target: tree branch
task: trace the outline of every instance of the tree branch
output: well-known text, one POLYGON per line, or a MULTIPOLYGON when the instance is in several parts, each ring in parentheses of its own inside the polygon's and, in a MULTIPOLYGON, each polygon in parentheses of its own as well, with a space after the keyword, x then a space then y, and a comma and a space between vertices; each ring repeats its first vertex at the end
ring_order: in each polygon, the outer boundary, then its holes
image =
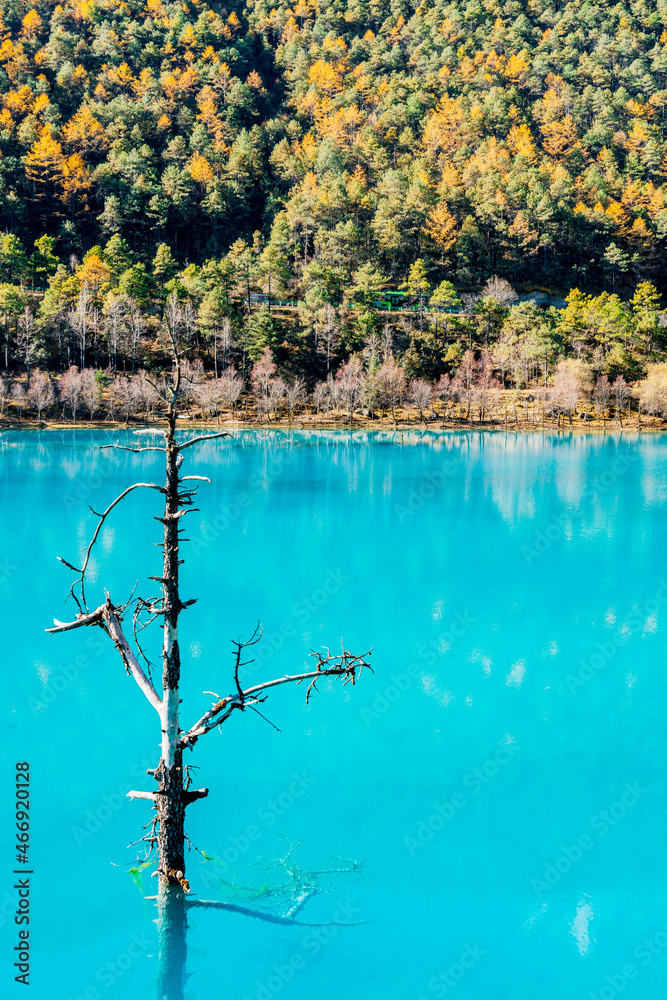
POLYGON ((129 493, 138 488, 152 488, 164 494, 166 489, 154 483, 135 483, 123 491, 108 507, 102 514, 97 515, 100 519, 92 539, 87 548, 83 566, 80 571, 60 557, 58 559, 71 569, 80 574, 70 588, 70 594, 76 602, 80 610, 86 608, 84 580, 86 571, 88 567, 93 546, 96 542, 100 531, 108 515, 129 493), (77 597, 73 590, 79 583, 81 590, 81 602, 77 597))
POLYGON ((54 626, 46 630, 50 634, 55 634, 90 625, 97 625, 104 628, 110 636, 120 654, 128 673, 132 675, 148 700, 159 713, 162 707, 162 701, 129 645, 123 633, 120 615, 107 596, 106 603, 87 615, 79 614, 74 622, 64 623, 54 620, 54 626))
MULTIPOLYGON (((331 656, 328 652, 324 657, 318 652, 310 653, 317 658, 316 670, 293 675, 288 675, 260 683, 244 690, 239 687, 235 693, 222 698, 185 733, 180 737, 180 742, 183 747, 192 746, 200 736, 220 725, 229 718, 233 711, 264 700, 257 697, 260 693, 283 684, 292 683, 298 684, 306 680, 310 681, 306 698, 308 703, 312 689, 316 690, 316 681, 325 676, 345 676, 345 684, 351 681, 353 685, 365 666, 373 672, 366 658, 370 656, 372 651, 362 654, 353 654, 343 648, 343 653, 337 656, 331 656)), ((236 668, 235 678, 238 684, 238 668, 236 668)))
POLYGON ((178 450, 181 451, 200 441, 212 440, 218 438, 232 436, 227 432, 218 432, 218 433, 207 435, 201 435, 189 440, 182 444, 178 444, 178 450))
POLYGON ((202 789, 184 790, 182 794, 182 800, 186 806, 199 799, 207 797, 209 792, 208 788, 200 788, 202 789))
POLYGON ((244 666, 253 661, 246 661, 241 664, 241 657, 245 648, 251 647, 256 644, 261 640, 263 633, 259 620, 250 639, 245 641, 241 640, 233 640, 232 643, 236 648, 234 671, 234 678, 240 705, 240 709, 243 710, 244 704, 244 694, 240 684, 239 675, 239 670, 242 665, 244 666))
POLYGON ((100 446, 100 450, 108 449, 121 450, 125 450, 136 453, 151 451, 156 451, 164 453, 167 449, 155 446, 150 446, 139 448, 133 448, 116 444, 108 444, 100 446))
POLYGON ((68 623, 64 623, 54 618, 54 626, 44 631, 50 634, 56 634, 68 631, 93 624, 101 625, 105 606, 104 604, 91 613, 78 615, 75 621, 68 623))
POLYGON ((162 394, 155 383, 150 379, 146 377, 146 382, 153 388, 159 398, 165 405, 171 409, 172 404, 170 404, 169 400, 164 396, 162 394))
POLYGON ((104 614, 104 619, 111 637, 122 658, 128 672, 132 675, 150 703, 160 714, 163 703, 148 677, 143 670, 137 658, 131 649, 124 635, 118 613, 107 596, 104 614))

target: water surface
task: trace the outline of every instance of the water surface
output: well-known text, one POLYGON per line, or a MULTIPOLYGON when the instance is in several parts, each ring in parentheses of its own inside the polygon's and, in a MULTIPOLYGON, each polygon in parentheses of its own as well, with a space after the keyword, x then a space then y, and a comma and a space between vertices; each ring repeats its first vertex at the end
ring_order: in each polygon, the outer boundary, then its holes
MULTIPOLYGON (((325 682, 307 707, 303 689, 279 689, 261 709, 269 721, 247 712, 204 738, 189 757, 210 797, 189 808, 188 835, 215 863, 192 851, 187 871, 197 896, 247 902, 284 878, 267 860, 290 855, 306 872, 365 862, 358 872, 324 878, 328 892, 309 903, 303 918, 369 921, 326 937, 221 912, 197 912, 191 919, 187 998, 349 1000, 427 1000, 452 994, 463 1000, 608 1000, 618 992, 643 1000, 661 995, 667 976, 665 822, 667 575, 667 437, 611 435, 288 433, 246 432, 187 451, 190 472, 208 476, 188 525, 181 594, 200 600, 182 616, 183 722, 190 725, 230 683, 231 639, 251 632, 260 618, 265 634, 246 676, 252 680, 304 669, 311 647, 373 648, 374 670, 355 687, 325 682)), ((99 633, 46 636, 42 628, 73 613, 64 603, 71 576, 55 557, 80 560, 99 511, 132 480, 163 480, 158 455, 99 451, 101 442, 138 440, 128 433, 80 431, 1 434, 0 598, 3 610, 3 785, 7 802, 15 759, 30 759, 33 773, 33 998, 148 998, 155 969, 155 913, 127 872, 149 806, 124 798, 128 787, 149 789, 159 743, 158 720, 99 633)), ((109 590, 115 602, 156 592, 146 577, 159 572, 158 494, 137 492, 103 529, 89 585, 91 607, 109 590)), ((3 922, 2 976, 11 984, 12 924, 3 922)), ((7 814, 2 832, 4 885, 14 864, 7 814)), ((159 657, 159 635, 145 635, 155 663, 159 657)))

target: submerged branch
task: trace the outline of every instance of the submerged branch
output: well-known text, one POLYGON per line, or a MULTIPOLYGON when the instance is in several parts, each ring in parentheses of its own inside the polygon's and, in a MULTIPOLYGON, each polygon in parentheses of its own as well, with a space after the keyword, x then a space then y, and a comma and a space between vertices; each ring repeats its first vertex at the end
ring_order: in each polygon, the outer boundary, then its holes
MULTIPOLYGON (((189 898, 185 901, 187 908, 203 908, 225 910, 276 924, 287 926, 318 927, 352 927, 359 926, 369 923, 369 921, 349 922, 343 921, 310 922, 296 920, 290 917, 274 915, 263 911, 240 906, 235 904, 212 900, 201 900, 189 898)), ((146 900, 157 900, 158 896, 146 896, 146 900)))
POLYGON ((293 918, 305 906, 307 902, 317 894, 317 890, 304 890, 290 908, 285 915, 288 918, 293 918))

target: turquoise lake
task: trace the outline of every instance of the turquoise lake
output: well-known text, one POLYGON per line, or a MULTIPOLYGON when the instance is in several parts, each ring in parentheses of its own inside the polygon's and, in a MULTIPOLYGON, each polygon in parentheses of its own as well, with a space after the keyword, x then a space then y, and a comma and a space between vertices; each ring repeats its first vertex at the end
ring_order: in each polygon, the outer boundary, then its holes
MULTIPOLYGON (((196 897, 279 909, 286 870, 268 863, 285 855, 305 873, 349 867, 356 870, 317 877, 323 891, 298 915, 304 920, 360 924, 320 933, 213 910, 190 913, 187 1000, 436 1000, 614 1000, 655 1000, 667 984, 667 770, 667 436, 463 433, 254 432, 195 446, 186 453, 187 472, 205 476, 182 550, 182 597, 199 599, 181 618, 183 724, 190 725, 233 686, 231 640, 264 629, 247 682, 306 669, 311 648, 373 649, 372 665, 356 686, 324 682, 306 707, 304 687, 276 689, 258 714, 239 713, 186 754, 195 785, 210 788, 209 798, 188 807, 187 835, 212 861, 191 850, 186 871, 196 897)), ((164 480, 159 454, 99 451, 100 443, 146 443, 151 435, 81 430, 1 434, 0 584, 3 631, 2 716, 1 995, 24 995, 13 981, 13 781, 16 760, 32 765, 32 1000, 151 1000, 156 966, 156 912, 128 872, 149 804, 124 797, 128 788, 151 790, 160 737, 158 720, 99 629, 47 637, 45 627, 74 616, 65 600, 72 575, 55 557, 79 561, 99 511, 132 481, 164 480)), ((137 490, 103 527, 88 587, 91 608, 109 591, 114 602, 155 594, 160 558, 159 494, 137 490)), ((162 637, 154 627, 143 634, 150 659, 158 664, 162 637)), ((157 889, 148 869, 142 876, 145 895, 157 889)))

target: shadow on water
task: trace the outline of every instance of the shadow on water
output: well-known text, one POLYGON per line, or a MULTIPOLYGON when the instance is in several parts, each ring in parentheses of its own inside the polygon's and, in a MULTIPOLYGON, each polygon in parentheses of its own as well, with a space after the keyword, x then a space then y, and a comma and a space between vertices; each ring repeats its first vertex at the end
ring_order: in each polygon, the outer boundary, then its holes
MULTIPOLYGON (((287 857, 261 866, 261 872, 276 869, 287 875, 287 881, 280 880, 265 884, 244 901, 254 904, 249 906, 222 900, 194 898, 186 893, 180 885, 161 884, 157 896, 144 897, 157 904, 158 958, 155 986, 155 1000, 184 1000, 189 974, 186 969, 187 955, 188 910, 194 909, 225 912, 283 927, 319 928, 330 937, 340 928, 356 928, 369 924, 368 920, 354 920, 352 914, 354 907, 338 902, 331 919, 314 921, 303 918, 303 912, 309 902, 317 897, 328 897, 337 886, 337 876, 358 873, 363 867, 363 863, 338 859, 342 866, 316 871, 306 871, 290 859, 292 852, 291 846, 287 857)), ((234 883, 220 883, 218 888, 234 888, 234 883)))

